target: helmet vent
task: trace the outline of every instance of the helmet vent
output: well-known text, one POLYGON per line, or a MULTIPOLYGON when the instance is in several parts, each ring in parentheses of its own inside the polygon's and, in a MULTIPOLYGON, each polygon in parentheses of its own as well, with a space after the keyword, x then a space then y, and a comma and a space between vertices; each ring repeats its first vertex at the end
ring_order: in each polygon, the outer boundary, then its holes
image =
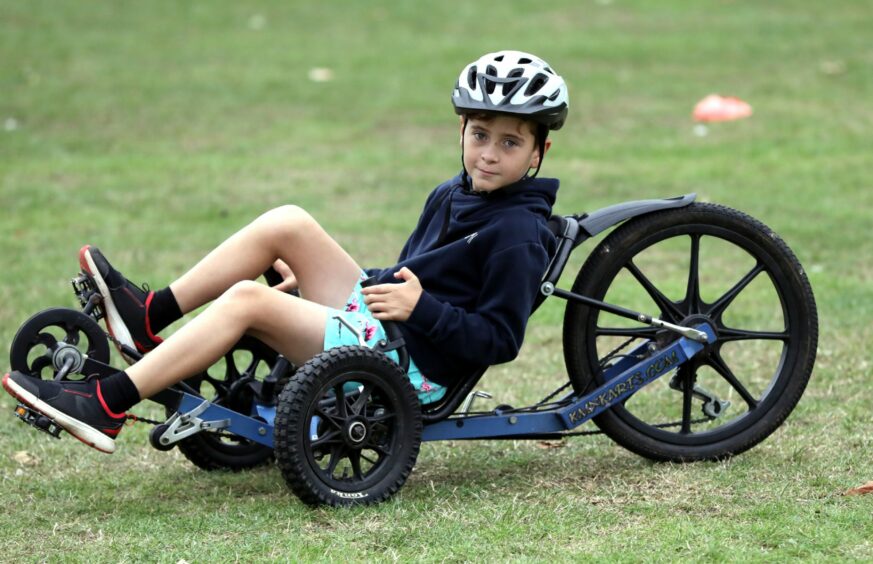
POLYGON ((531 59, 524 57, 526 58, 521 58, 518 60, 518 64, 522 65, 526 64, 530 64, 532 62, 531 59))
POLYGON ((476 87, 477 69, 475 65, 469 69, 467 80, 470 89, 475 91, 476 87))
POLYGON ((494 60, 498 62, 502 62, 504 58, 504 55, 500 55, 494 58, 494 60))
POLYGON ((541 88, 545 85, 548 80, 547 76, 541 73, 534 76, 525 92, 525 96, 529 96, 540 91, 541 88))
MULTIPOLYGON (((516 87, 517 81, 509 81, 504 83, 502 89, 502 93, 504 96, 508 95, 511 90, 516 87)), ((516 68, 508 73, 507 78, 518 78, 523 76, 524 72, 523 68, 516 68)))
POLYGON ((548 97, 548 100, 551 101, 555 101, 558 97, 560 93, 560 90, 556 90, 552 95, 548 97))
MULTIPOLYGON (((485 88, 486 92, 490 95, 494 92, 496 86, 496 82, 486 79, 485 84, 485 88)), ((486 75, 496 77, 498 76, 497 70, 494 66, 488 65, 486 69, 486 75)))

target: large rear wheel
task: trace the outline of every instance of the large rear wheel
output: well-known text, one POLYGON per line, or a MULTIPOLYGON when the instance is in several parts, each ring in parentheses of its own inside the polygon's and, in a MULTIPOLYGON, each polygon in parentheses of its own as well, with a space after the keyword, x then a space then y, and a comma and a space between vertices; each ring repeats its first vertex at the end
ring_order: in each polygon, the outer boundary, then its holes
MULTIPOLYGON (((807 277, 793 253, 772 230, 750 217, 732 209, 710 204, 693 204, 687 207, 640 216, 615 229, 594 251, 579 272, 572 291, 653 315, 678 325, 706 321, 716 329, 718 341, 671 374, 667 374, 594 419, 596 424, 616 442, 643 456, 657 460, 686 461, 723 458, 751 448, 777 429, 797 404, 810 377, 815 358, 818 332, 816 305, 807 277)), ((567 370, 577 393, 591 390, 604 383, 604 368, 644 341, 663 342, 675 336, 574 302, 565 310, 564 347, 567 370)))

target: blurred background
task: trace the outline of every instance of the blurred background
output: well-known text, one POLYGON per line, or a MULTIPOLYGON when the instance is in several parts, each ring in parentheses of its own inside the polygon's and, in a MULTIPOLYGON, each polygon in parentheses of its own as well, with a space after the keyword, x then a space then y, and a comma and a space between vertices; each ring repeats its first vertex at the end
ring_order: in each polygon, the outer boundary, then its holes
MULTIPOLYGON (((844 535, 870 533, 869 525, 848 526, 867 509, 842 505, 826 540, 815 533, 816 513, 869 472, 869 321, 873 300, 873 247, 870 243, 873 158, 873 7, 869 2, 566 0, 547 2, 258 2, 0 1, 0 343, 5 350, 22 321, 42 308, 75 305, 68 282, 77 272, 77 251, 85 243, 97 245, 131 280, 162 288, 228 235, 270 207, 293 202, 306 208, 365 266, 392 265, 431 188, 459 171, 458 125, 449 98, 460 68, 486 52, 504 49, 528 50, 547 60, 570 85, 570 115, 540 173, 562 179, 556 213, 579 213, 622 201, 697 193, 699 199, 736 207, 765 222, 785 239, 804 264, 818 299, 821 327, 819 360, 809 390, 784 431, 742 459, 751 469, 743 485, 814 537, 799 554, 871 555, 869 542, 846 553, 844 535), (740 97, 753 107, 752 117, 698 127, 691 115, 696 102, 713 93, 740 97), (780 477, 790 472, 814 507, 795 501, 786 509, 779 497, 780 477)), ((678 470, 648 465, 601 439, 555 453, 531 447, 503 460, 499 446, 429 447, 406 489, 425 512, 448 498, 448 521, 437 519, 437 530, 470 515, 457 499, 465 480, 451 480, 457 467, 471 477, 473 490, 505 500, 519 492, 537 499, 516 456, 543 467, 556 481, 542 490, 544 514, 556 514, 546 497, 565 494, 573 482, 580 504, 604 491, 620 497, 640 488, 623 488, 639 472, 702 472, 717 482, 718 466, 678 470), (601 482, 593 470, 585 487, 568 478, 588 456, 605 472, 618 467, 618 482, 601 482), (500 468, 481 479, 482 466, 500 468)), ((563 377, 560 341, 561 304, 550 303, 532 320, 527 345, 519 361, 496 369, 486 382, 495 388, 563 377)), ((4 451, 42 448, 43 466, 56 457, 89 457, 70 466, 68 482, 85 489, 88 464, 110 464, 66 440, 59 446, 13 421, 7 397, 0 399, 3 476, 21 470, 4 451)), ((146 454, 145 438, 131 431, 122 457, 154 456, 149 481, 185 465, 164 455, 146 454)), ((759 519, 730 508, 724 521, 701 520, 715 531, 759 519)), ((619 533, 604 533, 601 546, 584 550, 606 557, 622 547, 619 533)), ((664 507, 676 511, 675 481, 654 486, 664 507)), ((608 531, 610 520, 625 518, 608 508, 606 521, 594 520, 594 530, 608 531)), ((570 547, 558 541, 532 554, 547 557, 570 547)), ((409 535, 428 546, 424 516, 409 535)), ((664 548, 685 555, 685 540, 669 537, 664 548)), ((567 286, 584 258, 584 247, 567 269, 567 286)), ((477 553, 447 551, 433 557, 470 559, 477 553)), ((669 529, 670 514, 645 505, 669 529)), ((501 543, 482 521, 484 541, 501 543)), ((50 482, 47 468, 25 471, 50 482)), ((283 491, 273 503, 296 504, 283 491)), ((276 471, 258 478, 276 486, 276 471)), ((100 524, 102 516, 92 514, 83 520, 100 524)))

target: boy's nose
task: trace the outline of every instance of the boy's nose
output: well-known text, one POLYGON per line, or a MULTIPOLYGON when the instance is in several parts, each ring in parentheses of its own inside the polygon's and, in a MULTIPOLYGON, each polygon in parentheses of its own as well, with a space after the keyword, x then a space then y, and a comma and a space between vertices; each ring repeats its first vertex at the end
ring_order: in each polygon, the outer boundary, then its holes
POLYGON ((486 147, 482 152, 481 157, 486 161, 491 162, 495 162, 497 159, 497 151, 492 147, 486 147))

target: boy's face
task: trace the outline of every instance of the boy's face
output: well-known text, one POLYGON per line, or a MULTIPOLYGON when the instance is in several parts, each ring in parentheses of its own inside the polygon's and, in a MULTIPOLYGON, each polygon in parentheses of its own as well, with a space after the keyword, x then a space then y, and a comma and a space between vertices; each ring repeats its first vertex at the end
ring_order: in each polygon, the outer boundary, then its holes
MULTIPOLYGON (((532 124, 514 116, 495 115, 484 119, 480 117, 468 117, 465 129, 463 115, 461 123, 464 166, 471 179, 474 191, 489 192, 500 189, 521 179, 529 169, 537 167, 541 157, 532 124)), ((550 141, 546 140, 546 150, 550 145, 550 141)))

